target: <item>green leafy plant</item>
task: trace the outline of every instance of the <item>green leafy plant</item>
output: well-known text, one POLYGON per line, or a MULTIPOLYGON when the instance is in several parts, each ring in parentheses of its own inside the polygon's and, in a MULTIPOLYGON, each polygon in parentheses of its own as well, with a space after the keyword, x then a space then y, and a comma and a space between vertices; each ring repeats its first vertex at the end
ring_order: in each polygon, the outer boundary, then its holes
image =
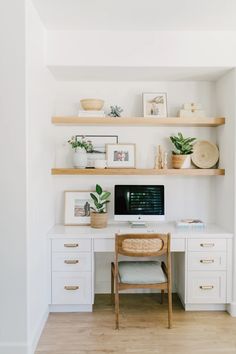
POLYGON ((71 146, 73 150, 74 148, 76 152, 77 148, 83 148, 88 152, 92 152, 93 150, 93 146, 91 141, 90 140, 86 140, 85 136, 84 136, 81 138, 80 139, 75 136, 72 136, 70 140, 68 140, 68 142, 71 146))
POLYGON ((94 205, 96 207, 91 207, 92 210, 97 213, 105 213, 106 211, 106 204, 110 202, 108 199, 111 194, 110 192, 103 191, 102 187, 101 186, 97 184, 96 187, 96 193, 90 193, 91 198, 93 199, 94 205))
POLYGON ((122 114, 123 110, 120 106, 114 105, 116 106, 110 106, 110 113, 108 115, 112 117, 121 117, 121 112, 122 114))
POLYGON ((189 138, 191 137, 185 138, 183 137, 182 133, 178 132, 177 136, 170 136, 170 139, 174 146, 175 146, 175 150, 171 152, 175 155, 187 155, 192 154, 193 150, 193 142, 197 139, 195 138, 189 138))

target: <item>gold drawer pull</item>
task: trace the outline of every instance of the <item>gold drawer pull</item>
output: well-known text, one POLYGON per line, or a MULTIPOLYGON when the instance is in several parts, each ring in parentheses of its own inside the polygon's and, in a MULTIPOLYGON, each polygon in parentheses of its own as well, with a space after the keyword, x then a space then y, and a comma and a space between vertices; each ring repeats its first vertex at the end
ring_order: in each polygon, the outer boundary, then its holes
POLYGON ((77 243, 73 243, 75 244, 64 244, 64 247, 70 248, 74 248, 79 247, 79 244, 77 243))
POLYGON ((67 290, 72 291, 80 289, 79 288, 79 286, 65 286, 64 289, 67 290))
POLYGON ((216 245, 213 243, 201 243, 200 246, 203 247, 210 247, 208 248, 213 247, 216 245))
POLYGON ((212 285, 207 285, 203 286, 204 285, 200 286, 200 289, 203 290, 210 290, 214 288, 214 286, 212 285))
POLYGON ((201 259, 200 262, 204 264, 210 264, 214 263, 214 259, 201 259))
POLYGON ((79 262, 79 260, 64 260, 64 263, 67 264, 78 264, 79 262))

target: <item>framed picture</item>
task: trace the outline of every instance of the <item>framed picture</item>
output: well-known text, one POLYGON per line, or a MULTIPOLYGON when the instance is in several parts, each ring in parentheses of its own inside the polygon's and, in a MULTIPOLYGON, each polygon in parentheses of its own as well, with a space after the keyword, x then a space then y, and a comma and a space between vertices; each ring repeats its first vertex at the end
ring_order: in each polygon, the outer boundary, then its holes
POLYGON ((90 207, 92 203, 92 199, 89 193, 93 191, 65 191, 65 217, 64 224, 67 225, 90 225, 90 207))
POLYGON ((143 113, 144 117, 151 117, 155 118, 162 117, 167 117, 167 93, 143 93, 143 113))
POLYGON ((76 135, 76 139, 80 139, 80 138, 84 137, 91 142, 93 146, 93 150, 92 152, 87 154, 88 161, 87 166, 87 167, 92 168, 94 168, 94 164, 95 160, 105 160, 106 158, 106 144, 118 144, 118 136, 116 135, 76 135))
POLYGON ((135 168, 135 155, 136 145, 134 144, 107 144, 106 147, 106 151, 107 167, 114 168, 135 168))

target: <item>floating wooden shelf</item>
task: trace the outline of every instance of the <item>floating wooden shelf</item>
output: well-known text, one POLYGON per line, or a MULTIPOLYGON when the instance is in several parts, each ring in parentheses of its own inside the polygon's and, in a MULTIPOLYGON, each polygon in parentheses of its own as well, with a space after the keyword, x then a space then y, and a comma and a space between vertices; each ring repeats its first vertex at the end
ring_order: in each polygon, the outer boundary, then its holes
POLYGON ((52 118, 52 123, 58 125, 96 125, 126 126, 172 126, 199 127, 214 127, 219 126, 225 124, 225 118, 221 117, 217 118, 181 118, 177 117, 159 118, 132 117, 88 117, 68 116, 60 117, 56 116, 52 118))
POLYGON ((160 170, 152 169, 108 169, 110 168, 104 169, 83 169, 53 168, 51 172, 53 176, 54 175, 163 175, 186 176, 216 176, 225 174, 225 169, 164 169, 160 170))

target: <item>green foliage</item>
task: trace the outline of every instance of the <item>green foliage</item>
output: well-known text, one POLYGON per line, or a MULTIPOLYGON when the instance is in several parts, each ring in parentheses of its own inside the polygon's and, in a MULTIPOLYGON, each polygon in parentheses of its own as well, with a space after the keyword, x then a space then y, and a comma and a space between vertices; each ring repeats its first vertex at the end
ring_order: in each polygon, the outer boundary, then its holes
POLYGON ((101 186, 97 184, 96 187, 96 193, 90 193, 91 198, 92 198, 94 203, 94 207, 91 207, 91 209, 98 213, 104 213, 106 210, 106 204, 110 202, 108 199, 111 194, 110 192, 103 191, 102 187, 101 186))
POLYGON ((116 106, 110 106, 110 113, 108 115, 112 117, 121 117, 121 112, 122 114, 123 110, 120 106, 114 105, 116 106))
POLYGON ((93 146, 91 141, 86 139, 84 135, 82 138, 75 137, 77 136, 72 136, 70 140, 68 140, 68 143, 71 145, 72 149, 75 149, 75 152, 77 148, 83 148, 88 152, 92 152, 93 150, 93 146))
POLYGON ((187 155, 192 153, 193 151, 193 142, 197 139, 195 138, 184 138, 182 134, 182 133, 179 132, 177 136, 171 136, 170 139, 173 144, 174 145, 176 150, 172 151, 173 154, 178 155, 187 155))

